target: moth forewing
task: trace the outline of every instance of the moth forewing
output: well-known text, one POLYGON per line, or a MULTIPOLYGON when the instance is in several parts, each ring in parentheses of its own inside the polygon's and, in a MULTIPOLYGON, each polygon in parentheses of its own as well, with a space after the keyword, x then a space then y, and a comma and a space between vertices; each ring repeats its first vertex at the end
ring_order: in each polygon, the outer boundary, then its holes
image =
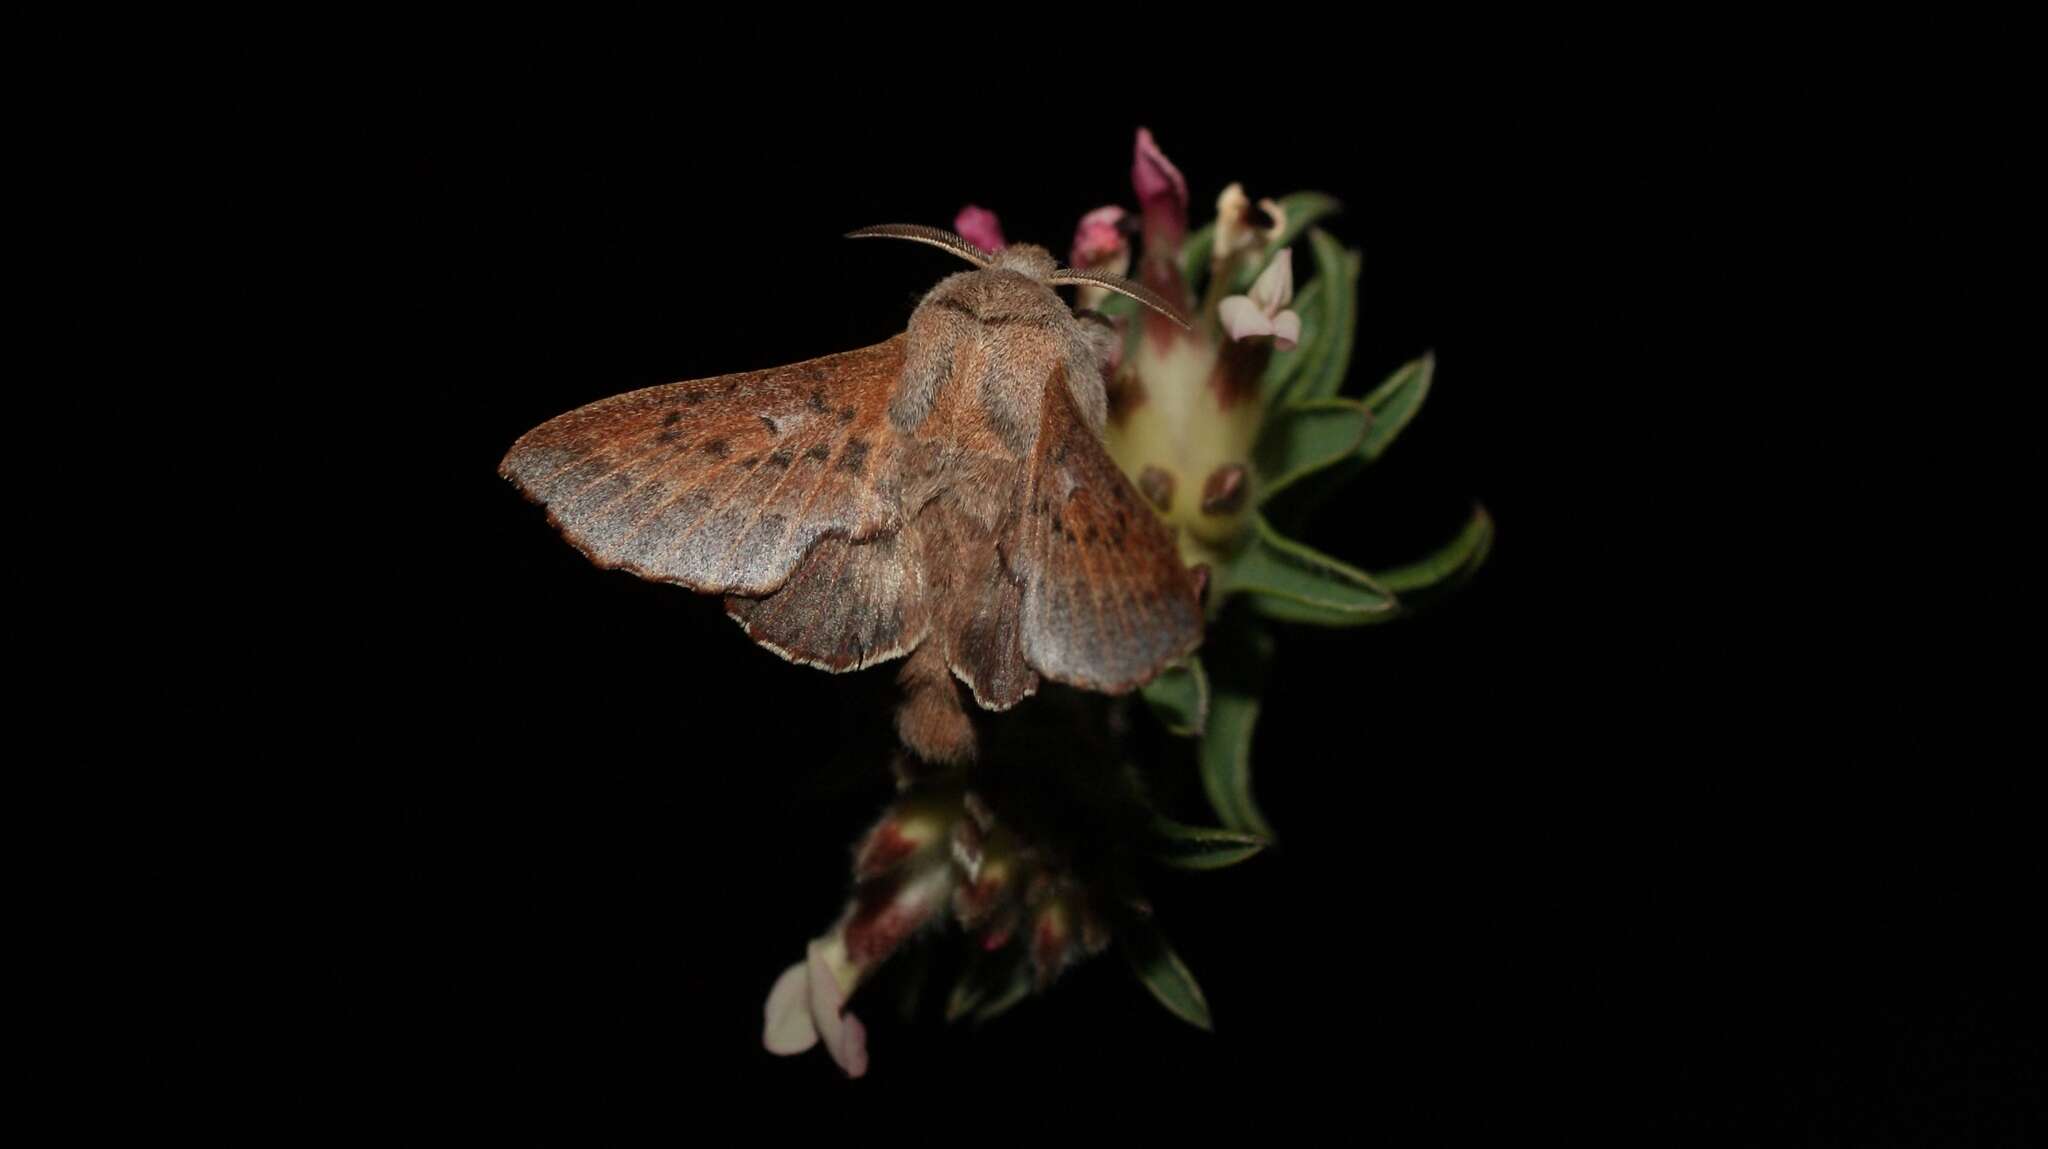
MULTIPOLYGON (((783 367, 645 389, 595 403, 544 423, 515 443, 500 468, 596 564, 727 596, 727 610, 757 642, 786 658, 835 671, 858 669, 930 647, 921 665, 945 665, 986 708, 1006 708, 1036 690, 1039 675, 1103 692, 1130 690, 1199 642, 1201 621, 1193 584, 1164 526, 1132 490, 1103 449, 1105 331, 1069 310, 1049 286, 1056 266, 1043 249, 1020 245, 984 255, 988 265, 947 277, 919 302, 904 334, 870 347, 783 367)), ((930 732, 967 729, 927 715, 904 729, 915 750, 935 758, 970 753, 930 732)), ((930 712, 944 678, 921 672, 906 684, 930 712)), ((953 250, 945 234, 916 229, 914 238, 953 250)))

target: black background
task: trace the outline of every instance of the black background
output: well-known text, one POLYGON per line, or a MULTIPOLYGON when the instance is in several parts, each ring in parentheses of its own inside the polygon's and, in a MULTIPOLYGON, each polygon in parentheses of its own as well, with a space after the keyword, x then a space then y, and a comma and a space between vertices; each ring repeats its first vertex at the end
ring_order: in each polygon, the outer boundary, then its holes
POLYGON ((1727 505, 1749 495, 1725 450, 1697 451, 1729 340, 1778 338, 1743 317, 1761 243, 1743 215, 1776 186, 1771 159, 1746 156, 1711 119, 1624 94, 1465 97, 1449 80, 1367 94, 1340 87, 1127 96, 839 76, 790 106, 753 86, 694 82, 572 100, 539 68, 435 98, 374 153, 397 212, 398 264, 378 269, 389 381, 409 412, 390 466, 423 478, 382 570, 393 624, 349 655, 376 667, 375 712, 396 717, 395 760, 363 785, 371 812, 340 843, 297 1003, 330 1053, 306 1084, 342 1084, 352 1110, 417 1105, 462 1125, 696 1136, 735 1120, 780 1129, 994 1140, 1149 1124, 1222 1136, 1339 1127, 1400 1142, 1555 1134, 1648 1143, 2014 1143, 2039 1134, 2039 1033, 2019 1020, 2036 993, 2020 942, 2038 867, 2022 850, 2020 788, 1983 763, 1880 754, 1881 715, 1837 718, 1818 636, 1749 621, 1727 572, 1769 567, 1770 540, 1729 535, 1727 505), (1079 214, 1129 196, 1131 135, 1146 124, 1190 181, 1197 225, 1231 179, 1257 195, 1323 189, 1348 206, 1330 229, 1366 254, 1353 395, 1427 348, 1439 356, 1436 390, 1397 447, 1318 520, 1307 541, 1370 568, 1439 543, 1479 498, 1500 530, 1491 561, 1460 598, 1427 617, 1355 632, 1288 630, 1254 751, 1258 792, 1280 842, 1241 868, 1152 881, 1162 921, 1207 991, 1218 1028, 1199 1034, 1158 1009, 1112 956, 977 1033, 868 1006, 873 1072, 848 1084, 821 1053, 781 1060, 759 1050, 760 1009, 771 981, 839 913, 850 844, 884 803, 890 670, 834 678, 755 649, 708 599, 591 568, 494 470, 525 429, 582 403, 640 386, 794 361, 884 339, 950 262, 925 247, 843 242, 848 228, 891 220, 945 225, 969 201, 997 210, 1009 237, 1065 250, 1079 214))

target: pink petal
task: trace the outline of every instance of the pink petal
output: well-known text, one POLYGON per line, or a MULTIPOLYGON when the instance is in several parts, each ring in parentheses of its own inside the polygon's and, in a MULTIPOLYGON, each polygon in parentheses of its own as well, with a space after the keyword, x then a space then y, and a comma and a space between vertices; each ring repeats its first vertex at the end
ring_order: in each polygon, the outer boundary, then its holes
POLYGON ((968 205, 958 213, 954 222, 954 231, 982 250, 992 253, 1001 250, 1007 245, 996 213, 974 205, 968 205))
POLYGON ((1281 250, 1257 279, 1250 291, 1251 297, 1267 315, 1275 315, 1293 299, 1293 284, 1291 264, 1291 247, 1281 250))
POLYGON ((866 1073, 867 1063, 864 1027, 857 1017, 845 1012, 845 994, 824 955, 824 943, 814 939, 808 950, 808 982, 811 1019, 831 1056, 850 1077, 858 1077, 866 1073))
POLYGON ((868 1060, 864 1024, 853 1014, 847 1013, 843 1016, 839 1042, 828 1045, 828 1050, 835 1061, 850 1078, 861 1078, 868 1070, 868 1060))
MULTIPOLYGON (((1169 301, 1186 310, 1188 290, 1179 270, 1179 256, 1186 236, 1188 197, 1184 178, 1159 149, 1148 129, 1138 129, 1132 179, 1140 200, 1142 219, 1142 252, 1139 265, 1139 281, 1169 301)), ((1160 348, 1170 347, 1184 336, 1182 329, 1164 317, 1150 312, 1145 317, 1145 334, 1160 348)))
POLYGON ((1301 330, 1301 318, 1294 310, 1285 310, 1273 318, 1273 330, 1276 349, 1284 351, 1293 349, 1299 341, 1301 330))
POLYGON ((1234 295, 1223 298, 1219 306, 1218 316, 1230 339, 1239 340, 1249 337, 1275 334, 1273 320, 1249 297, 1242 295, 1234 295))
POLYGON ((1075 268, 1094 268, 1127 249, 1128 243, 1118 225, 1127 214, 1121 206, 1109 205, 1091 211, 1080 220, 1075 234, 1069 262, 1075 268))
POLYGON ((818 1033, 809 1013, 809 980, 807 963, 800 962, 791 966, 778 978, 767 1000, 764 1021, 763 1044, 769 1052, 785 1056, 804 1052, 818 1043, 818 1033))
POLYGON ((1140 127, 1137 134, 1132 176, 1133 185, 1141 204, 1148 205, 1164 197, 1172 197, 1184 216, 1188 201, 1188 193, 1185 179, 1176 167, 1165 157, 1148 129, 1140 127))

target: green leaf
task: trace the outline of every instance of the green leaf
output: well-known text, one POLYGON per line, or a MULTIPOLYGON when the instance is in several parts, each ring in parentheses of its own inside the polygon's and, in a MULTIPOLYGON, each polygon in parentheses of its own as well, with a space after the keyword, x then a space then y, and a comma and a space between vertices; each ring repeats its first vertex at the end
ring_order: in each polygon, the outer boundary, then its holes
POLYGON ((1214 242, 1215 226, 1213 222, 1185 236, 1180 253, 1180 268, 1183 280, 1191 294, 1207 275, 1209 262, 1214 242))
POLYGON ((1167 865, 1190 870, 1214 870, 1232 865, 1254 856, 1269 844, 1268 839, 1255 834, 1219 828, 1189 826, 1161 817, 1152 825, 1155 839, 1150 848, 1153 857, 1167 865))
POLYGON ((1199 658, 1190 656, 1164 669, 1160 675, 1141 689, 1141 694, 1170 734, 1186 737, 1199 737, 1205 727, 1210 703, 1210 686, 1199 658))
POLYGON ((1250 749, 1259 705, 1273 658, 1275 643, 1270 631, 1250 610, 1228 610, 1210 627, 1203 650, 1214 677, 1210 721, 1196 755, 1205 792, 1221 824, 1228 829, 1272 840, 1272 831, 1252 799, 1250 749))
POLYGON ((945 1016, 948 1023, 970 1018, 975 1025, 984 1024, 1012 1008, 1031 994, 1033 986, 1032 973, 1021 946, 1013 946, 998 954, 974 952, 949 996, 945 1016))
POLYGON ((1347 250, 1334 238, 1317 228, 1310 235, 1317 271, 1317 281, 1326 284, 1321 296, 1320 346, 1312 365, 1297 377, 1286 399, 1299 400, 1327 398, 1337 395, 1348 375, 1354 343, 1358 309, 1358 283, 1363 263, 1359 253, 1347 250))
POLYGON ((1159 1002, 1174 1015, 1203 1030, 1213 1032, 1213 1022, 1207 1002, 1195 978, 1150 920, 1138 919, 1130 923, 1121 933, 1122 948, 1135 974, 1159 1002))
POLYGON ((1007 981, 978 1006, 973 1015, 973 1022, 977 1027, 994 1020, 1028 998, 1035 985, 1029 967, 1020 961, 1013 969, 1007 981))
POLYGON ((1101 314, 1110 318, 1134 316, 1139 305, 1136 301, 1127 296, 1111 292, 1104 297, 1093 309, 1101 314))
POLYGON ((1329 195, 1314 191, 1303 191, 1281 197, 1279 201, 1287 216, 1287 225, 1280 235, 1268 246, 1272 252, 1287 246, 1316 223, 1343 210, 1341 202, 1329 195))
POLYGON ((1358 449, 1358 456, 1365 462, 1375 461, 1387 448, 1415 416, 1432 386, 1435 363, 1433 352, 1402 365, 1363 400, 1373 415, 1373 424, 1358 449))
POLYGON ((1276 405, 1278 396, 1292 388, 1296 379, 1313 363, 1320 350, 1323 318, 1319 301, 1323 285, 1319 278, 1310 281, 1296 296, 1292 306, 1301 318, 1302 326, 1301 338, 1293 349, 1273 353, 1261 378, 1260 393, 1269 410, 1276 405))
POLYGON ((1349 399, 1324 399, 1289 405, 1273 413, 1263 425, 1252 459, 1260 480, 1255 489, 1260 503, 1302 478, 1351 456, 1361 445, 1372 423, 1372 415, 1362 402, 1349 399))
POLYGON ((1378 573, 1376 577, 1383 586, 1404 595, 1447 588, 1482 565, 1492 543, 1495 531, 1493 521, 1483 505, 1477 505, 1465 526, 1450 543, 1418 561, 1378 573))
POLYGON ((1199 747, 1199 758, 1204 788, 1213 809, 1228 828, 1270 839, 1271 829, 1255 804, 1251 793, 1250 746, 1260 704, 1255 694, 1220 691, 1213 703, 1209 728, 1199 747))
MULTIPOLYGON (((1246 543, 1222 568, 1217 580, 1218 599, 1237 594, 1249 595, 1252 608, 1268 618, 1333 626, 1354 625, 1382 621, 1393 615, 1397 604, 1394 594, 1366 573, 1278 534, 1261 514, 1253 514, 1246 543)), ((1212 706, 1211 723, 1217 721, 1221 698, 1212 706)))
MULTIPOLYGON (((1281 197, 1279 202, 1286 214, 1286 226, 1276 238, 1266 245, 1262 258, 1239 271, 1232 285, 1232 293, 1245 293, 1269 261, 1271 255, 1290 245, 1314 224, 1340 211, 1342 206, 1338 200, 1321 192, 1305 191, 1281 197)), ((1205 244, 1204 259, 1209 245, 1205 244)), ((1213 234, 1208 243, 1213 245, 1213 234)))

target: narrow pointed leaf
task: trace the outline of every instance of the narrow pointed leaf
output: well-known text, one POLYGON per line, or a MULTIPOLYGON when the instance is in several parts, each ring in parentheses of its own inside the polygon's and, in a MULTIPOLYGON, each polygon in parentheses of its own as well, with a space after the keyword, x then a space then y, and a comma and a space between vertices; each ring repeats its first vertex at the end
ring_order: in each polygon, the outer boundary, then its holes
POLYGON ((1264 849, 1270 843, 1260 835, 1227 829, 1190 826, 1162 818, 1153 825, 1155 839, 1149 850, 1153 857, 1164 864, 1188 870, 1211 870, 1230 866, 1249 858, 1264 849))
POLYGON ((1447 588, 1481 566, 1493 542, 1494 525, 1489 513, 1480 504, 1457 536, 1443 547, 1415 562, 1377 573, 1376 577, 1381 585, 1404 595, 1447 588))
POLYGON ((1174 1015, 1203 1030, 1213 1032, 1213 1020, 1206 1000, 1193 975, 1150 920, 1140 919, 1132 922, 1121 933, 1122 948, 1135 974, 1158 1001, 1174 1015))
POLYGON ((1358 455, 1365 463, 1376 460, 1417 414, 1432 385, 1435 365, 1434 356, 1430 353, 1403 365, 1365 397, 1364 403, 1373 413, 1374 422, 1359 447, 1358 455))
POLYGON ((1030 973, 1020 948, 1013 946, 996 953, 976 952, 972 954, 948 998, 945 1017, 948 1024, 968 1018, 979 1024, 1005 1011, 1029 994, 1032 984, 1030 973))
POLYGON ((1007 1012, 1028 998, 1032 993, 1034 982, 1028 967, 1025 963, 1019 962, 1013 968, 1007 981, 981 1003, 973 1013, 973 1023, 977 1026, 986 1024, 1007 1012))
POLYGON ((1261 502, 1303 478, 1351 456, 1363 442, 1372 421, 1371 413, 1360 401, 1348 399, 1326 399, 1293 404, 1274 412, 1263 426, 1254 453, 1254 464, 1260 480, 1256 487, 1261 502))
POLYGON ((1213 809, 1227 828, 1271 839, 1271 830, 1252 798, 1250 752, 1252 736, 1259 708, 1257 696, 1223 691, 1214 700, 1209 728, 1198 750, 1204 788, 1213 809))
MULTIPOLYGON (((1384 621, 1394 613, 1397 601, 1393 593, 1362 571, 1278 534, 1262 515, 1253 514, 1248 540, 1218 576, 1218 598, 1242 593, 1259 614, 1280 620, 1339 626, 1384 621)), ((1211 723, 1217 721, 1216 706, 1212 704, 1211 723)))
POLYGON ((1199 737, 1206 725, 1210 701, 1210 684, 1198 657, 1191 656, 1166 669, 1140 692, 1169 733, 1184 737, 1199 737))
POLYGON ((1215 226, 1213 222, 1185 236, 1180 253, 1180 268, 1183 280, 1192 292, 1206 278, 1214 242, 1215 226))
POLYGON ((894 959, 891 964, 903 963, 905 968, 894 973, 898 978, 897 1011, 899 1019, 907 1024, 915 1019, 924 1000, 925 990, 930 982, 933 962, 933 945, 926 942, 906 947, 907 951, 894 959))
POLYGON ((1363 262, 1358 252, 1348 251, 1334 238, 1317 228, 1309 234, 1319 281, 1327 284, 1319 300, 1323 312, 1321 346, 1313 366, 1298 377, 1288 396, 1293 400, 1328 398, 1338 394, 1349 372, 1358 314, 1358 283, 1363 262))

